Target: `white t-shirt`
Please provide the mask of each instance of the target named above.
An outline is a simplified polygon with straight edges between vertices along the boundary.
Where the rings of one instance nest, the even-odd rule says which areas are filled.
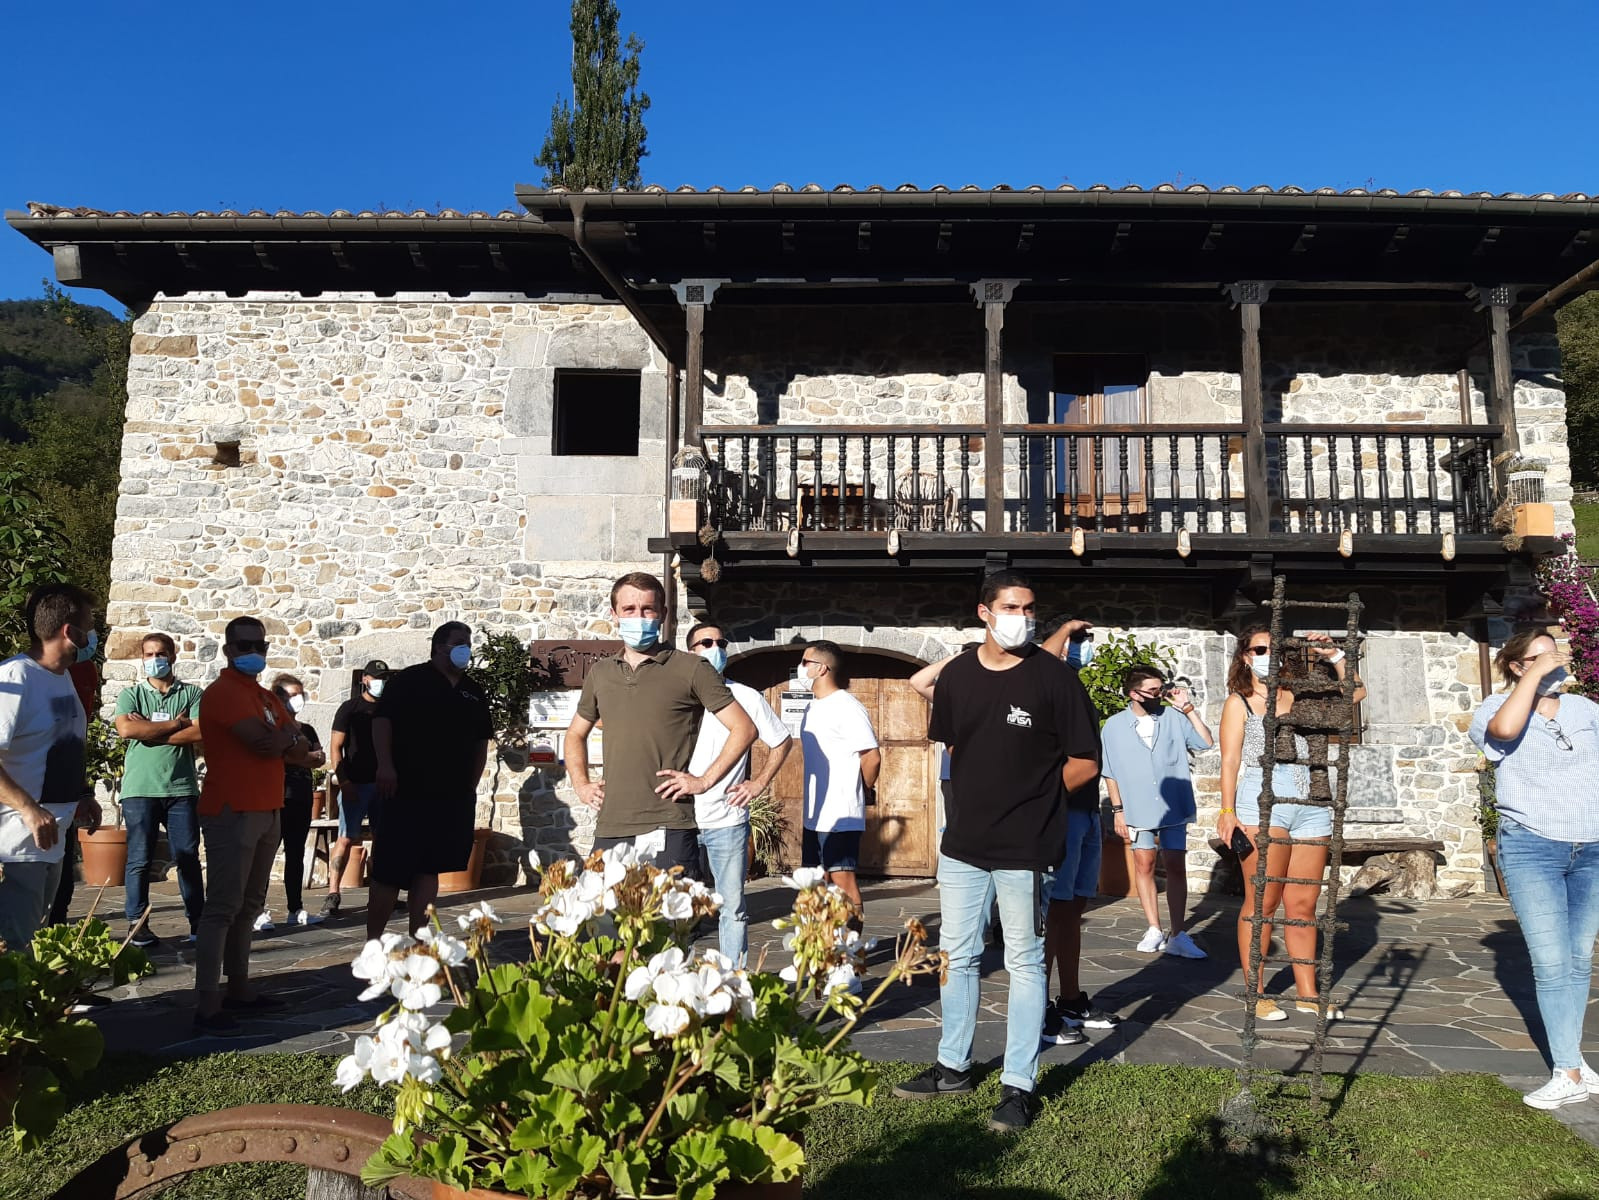
[[[23,653],[0,663],[0,766],[19,788],[54,814],[63,833],[71,820],[84,787],[86,717],[70,676],[65,670],[57,675]],[[0,861],[61,862],[66,839],[59,836],[50,850],[41,852],[17,810],[0,804]]]
[[[865,789],[860,770],[861,755],[879,746],[865,707],[847,691],[841,689],[824,698],[813,699],[805,711],[801,733],[805,780],[803,828],[820,832],[864,830]]]
[[[1156,732],[1156,717],[1150,714],[1144,714],[1134,718],[1135,729],[1139,737],[1148,748],[1153,750]]]
[[[748,778],[750,756],[746,753],[715,786],[694,798],[696,827],[702,831],[727,828],[748,822],[748,808],[733,807],[726,800],[726,792]],[[732,681],[724,681],[736,700],[755,725],[759,740],[770,748],[776,748],[789,739],[788,731],[761,694],[749,687]],[[699,775],[710,767],[723,750],[730,735],[728,730],[714,714],[706,713],[702,718],[700,731],[688,768],[690,774]]]

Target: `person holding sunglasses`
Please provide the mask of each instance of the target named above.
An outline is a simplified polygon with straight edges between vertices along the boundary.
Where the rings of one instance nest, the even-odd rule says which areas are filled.
[[[1271,636],[1268,627],[1256,623],[1241,631],[1229,673],[1219,735],[1221,754],[1221,805],[1217,833],[1223,845],[1230,845],[1240,829],[1251,845],[1240,858],[1244,884],[1244,901],[1238,916],[1237,934],[1240,959],[1246,973],[1246,991],[1261,994],[1264,978],[1248,978],[1257,848],[1261,822],[1260,797],[1264,783],[1262,760],[1267,752],[1264,718],[1271,664]],[[1271,838],[1295,838],[1296,845],[1271,844],[1267,875],[1320,881],[1326,869],[1332,825],[1331,809],[1293,801],[1309,797],[1308,748],[1303,737],[1296,737],[1297,763],[1274,763]],[[1288,924],[1283,930],[1288,956],[1301,961],[1292,965],[1298,1012],[1317,1016],[1316,929],[1312,924]],[[1321,883],[1266,883],[1261,911],[1271,918],[1281,904],[1289,921],[1314,921]],[[1344,656],[1326,633],[1307,633],[1315,668],[1293,655],[1279,666],[1279,678],[1292,678],[1310,669],[1330,670],[1342,681],[1348,668]],[[1281,1021],[1289,1015],[1272,999],[1262,996],[1256,1002],[1256,1020]],[[1284,686],[1276,694],[1276,715],[1283,718],[1293,707],[1293,694]],[[1268,919],[1258,930],[1263,970],[1272,927]],[[1365,688],[1357,683],[1352,698],[1357,702],[1365,696]],[[1328,1009],[1328,1020],[1341,1018],[1340,1010]]]
[[[760,692],[724,677],[724,682],[755,727],[757,736],[770,750],[759,775],[749,779],[749,757],[746,752],[712,787],[694,797],[694,814],[700,850],[708,865],[715,891],[723,898],[718,916],[719,952],[742,967],[748,950],[747,921],[744,887],[749,865],[750,841],[749,805],[768,788],[788,757],[793,744],[787,729]],[[720,626],[701,622],[690,629],[685,640],[687,648],[710,663],[720,677],[725,673],[729,643]],[[730,735],[726,726],[714,719],[702,720],[688,771],[692,775],[704,775],[718,758]]]
[[[1599,705],[1581,695],[1561,694],[1570,658],[1542,628],[1513,633],[1500,650],[1494,663],[1509,690],[1489,696],[1479,705],[1468,734],[1494,768],[1499,868],[1529,951],[1538,1008],[1545,1028],[1552,1065],[1551,1081],[1523,1097],[1525,1104],[1547,1111],[1599,1094],[1599,1075],[1581,1055],[1582,1027],[1590,993],[1594,945],[1599,933],[1599,714]]]

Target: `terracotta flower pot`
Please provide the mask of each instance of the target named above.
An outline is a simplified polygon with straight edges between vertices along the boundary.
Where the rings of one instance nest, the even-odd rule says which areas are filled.
[[[344,870],[340,878],[340,888],[359,888],[366,885],[365,872],[367,853],[365,846],[358,843],[351,846]]]
[[[88,887],[119,886],[124,885],[128,854],[126,829],[118,827],[104,827],[93,832],[78,828],[77,833],[82,854],[83,884]]]
[[[474,831],[473,845],[467,866],[464,870],[442,873],[439,877],[439,894],[443,895],[475,890],[480,886],[487,843],[492,834],[491,830],[479,828]]]

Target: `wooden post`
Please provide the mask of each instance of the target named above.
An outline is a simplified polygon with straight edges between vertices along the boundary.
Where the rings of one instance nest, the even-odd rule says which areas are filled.
[[[1005,512],[1005,451],[1003,431],[1003,328],[1005,307],[1014,292],[1016,280],[985,279],[973,284],[973,292],[984,313],[985,346],[984,361],[985,434],[984,439],[984,531],[992,534],[1003,531]]]
[[[1253,536],[1264,536],[1270,533],[1270,504],[1264,419],[1265,414],[1260,337],[1260,310],[1270,286],[1260,281],[1234,284],[1230,291],[1241,312],[1241,360],[1240,381],[1242,422],[1245,426],[1243,471],[1246,491],[1245,506],[1247,532]]]
[[[686,379],[683,430],[685,444],[701,446],[701,428],[703,417],[704,358],[703,349],[704,320],[706,305],[702,303],[688,303],[685,309],[687,333],[687,348],[685,369]]]
[[[1510,307],[1514,300],[1514,288],[1499,286],[1479,290],[1479,294],[1487,303],[1490,319],[1490,349],[1492,372],[1492,422],[1502,427],[1501,450],[1519,451],[1519,437],[1514,406],[1514,384],[1509,337]]]

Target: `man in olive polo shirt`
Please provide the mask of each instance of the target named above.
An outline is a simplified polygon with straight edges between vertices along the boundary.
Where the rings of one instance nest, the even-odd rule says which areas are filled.
[[[580,801],[599,811],[594,848],[603,849],[629,840],[658,867],[692,870],[697,858],[693,798],[720,781],[745,754],[757,735],[754,725],[711,664],[698,655],[673,650],[662,636],[661,622],[665,607],[665,588],[655,576],[636,571],[616,580],[611,593],[612,614],[625,648],[621,654],[595,664],[586,677],[576,714],[565,736],[565,762]],[[702,718],[708,712],[730,732],[724,748],[701,776],[688,773]],[[603,719],[605,756],[603,781],[591,780],[587,755],[587,735]]]

